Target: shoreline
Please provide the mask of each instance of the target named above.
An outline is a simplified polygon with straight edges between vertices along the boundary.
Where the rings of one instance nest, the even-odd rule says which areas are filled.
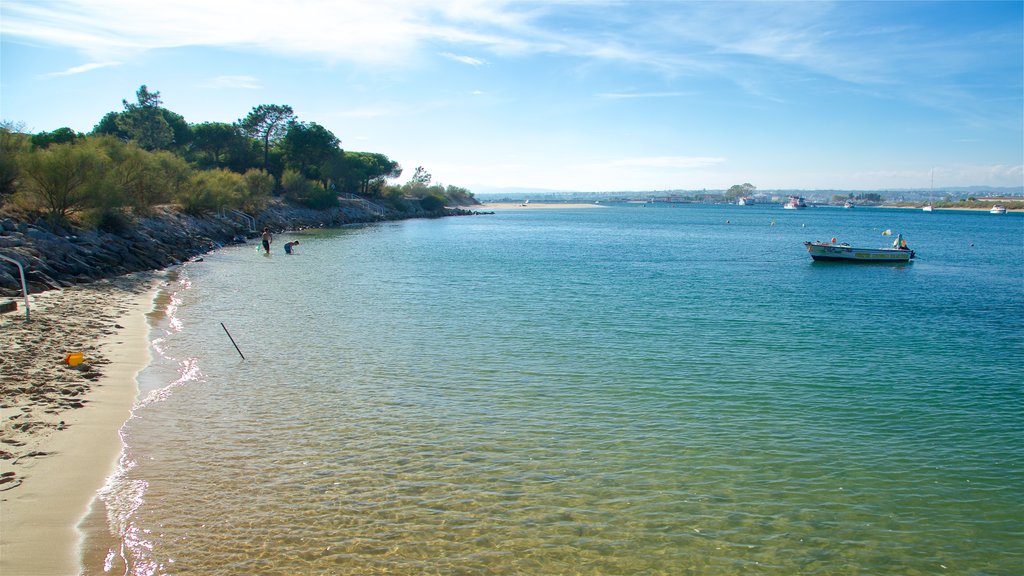
[[[129,275],[82,286],[30,295],[30,322],[25,322],[22,310],[0,316],[0,343],[9,354],[0,365],[2,380],[2,439],[0,469],[5,475],[0,490],[0,574],[80,574],[84,535],[79,526],[95,505],[97,494],[115,468],[122,446],[119,432],[138,397],[137,373],[150,363],[148,313],[152,310],[163,272]],[[69,369],[63,361],[65,352],[84,351],[86,369]]]
[[[591,208],[607,208],[607,206],[599,204],[575,203],[550,203],[538,202],[527,204],[511,202],[498,202],[494,203],[483,203],[473,208],[481,210],[503,210],[520,209],[524,210],[537,209],[568,209]]]

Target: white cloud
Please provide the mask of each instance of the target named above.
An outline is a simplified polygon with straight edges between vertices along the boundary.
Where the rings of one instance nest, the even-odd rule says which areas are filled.
[[[451,60],[462,63],[474,66],[480,66],[486,64],[486,60],[479,59],[474,57],[456,54],[448,52],[442,52],[440,55]]]
[[[44,77],[52,77],[67,76],[89,72],[90,71],[107,67],[116,66],[122,64],[119,62],[110,61],[112,62],[94,62],[72,67],[66,70],[59,72],[50,73],[42,75]]]

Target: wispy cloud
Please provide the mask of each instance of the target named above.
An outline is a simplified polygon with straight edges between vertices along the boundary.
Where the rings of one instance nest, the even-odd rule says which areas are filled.
[[[375,67],[413,66],[432,55],[476,67],[539,54],[567,59],[592,71],[604,66],[669,78],[696,76],[724,79],[751,96],[777,98],[806,78],[830,78],[856,89],[881,90],[881,96],[903,99],[936,92],[999,55],[1021,49],[1020,32],[1009,28],[979,37],[921,31],[926,28],[885,3],[827,2],[620,2],[605,0],[552,0],[545,2],[502,0],[456,0],[428,3],[417,0],[386,0],[364,1],[306,0],[281,3],[277,0],[183,0],[149,3],[132,0],[66,0],[42,3],[35,0],[5,0],[0,29],[5,38],[72,47],[94,62],[126,61],[148,50],[187,47],[221,47],[330,62],[348,62]],[[604,98],[674,97],[686,95],[669,89],[665,92],[605,93]],[[957,107],[968,108],[974,93],[952,94]],[[74,74],[96,68],[76,67],[63,73]],[[954,4],[936,3],[937,11]]]
[[[450,52],[443,52],[439,54],[448,59],[458,62],[474,66],[481,66],[487,63],[486,61],[481,59],[469,56],[455,54]]]
[[[41,77],[53,77],[68,76],[85,73],[93,70],[120,65],[121,62],[112,61],[108,62],[94,62],[72,67],[63,71],[44,74]]]

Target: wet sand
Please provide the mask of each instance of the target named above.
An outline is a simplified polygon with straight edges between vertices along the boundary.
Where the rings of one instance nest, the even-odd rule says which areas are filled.
[[[30,295],[30,321],[26,322],[23,298],[18,298],[18,311],[0,315],[0,547],[0,574],[79,574],[81,535],[76,525],[86,516],[97,493],[114,467],[122,446],[118,432],[129,415],[138,393],[136,374],[149,363],[149,344],[146,314],[152,307],[157,285],[164,273],[140,273],[81,286]],[[66,353],[83,351],[85,362],[75,369],[64,362]]]

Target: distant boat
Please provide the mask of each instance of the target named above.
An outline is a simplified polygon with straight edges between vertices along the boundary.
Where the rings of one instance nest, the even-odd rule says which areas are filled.
[[[847,209],[854,208],[855,206],[855,204],[848,200],[844,203],[843,208]]]
[[[891,248],[863,248],[853,247],[846,244],[837,244],[829,242],[803,242],[813,260],[818,261],[849,262],[878,263],[908,262],[915,257],[915,252],[909,249],[902,235],[898,235]]]
[[[737,205],[743,206],[748,205],[753,205],[754,203],[753,199],[751,198],[739,198],[737,202]]]
[[[789,196],[787,201],[782,208],[787,209],[801,209],[807,207],[804,197],[800,196]]]
[[[1006,214],[1007,210],[1005,206],[998,204],[994,204],[990,211],[991,214]]]
[[[921,208],[925,212],[932,212],[933,210],[933,206],[930,204],[928,204]]]
[[[527,199],[520,205],[523,206],[528,206],[530,201],[531,200]]]

